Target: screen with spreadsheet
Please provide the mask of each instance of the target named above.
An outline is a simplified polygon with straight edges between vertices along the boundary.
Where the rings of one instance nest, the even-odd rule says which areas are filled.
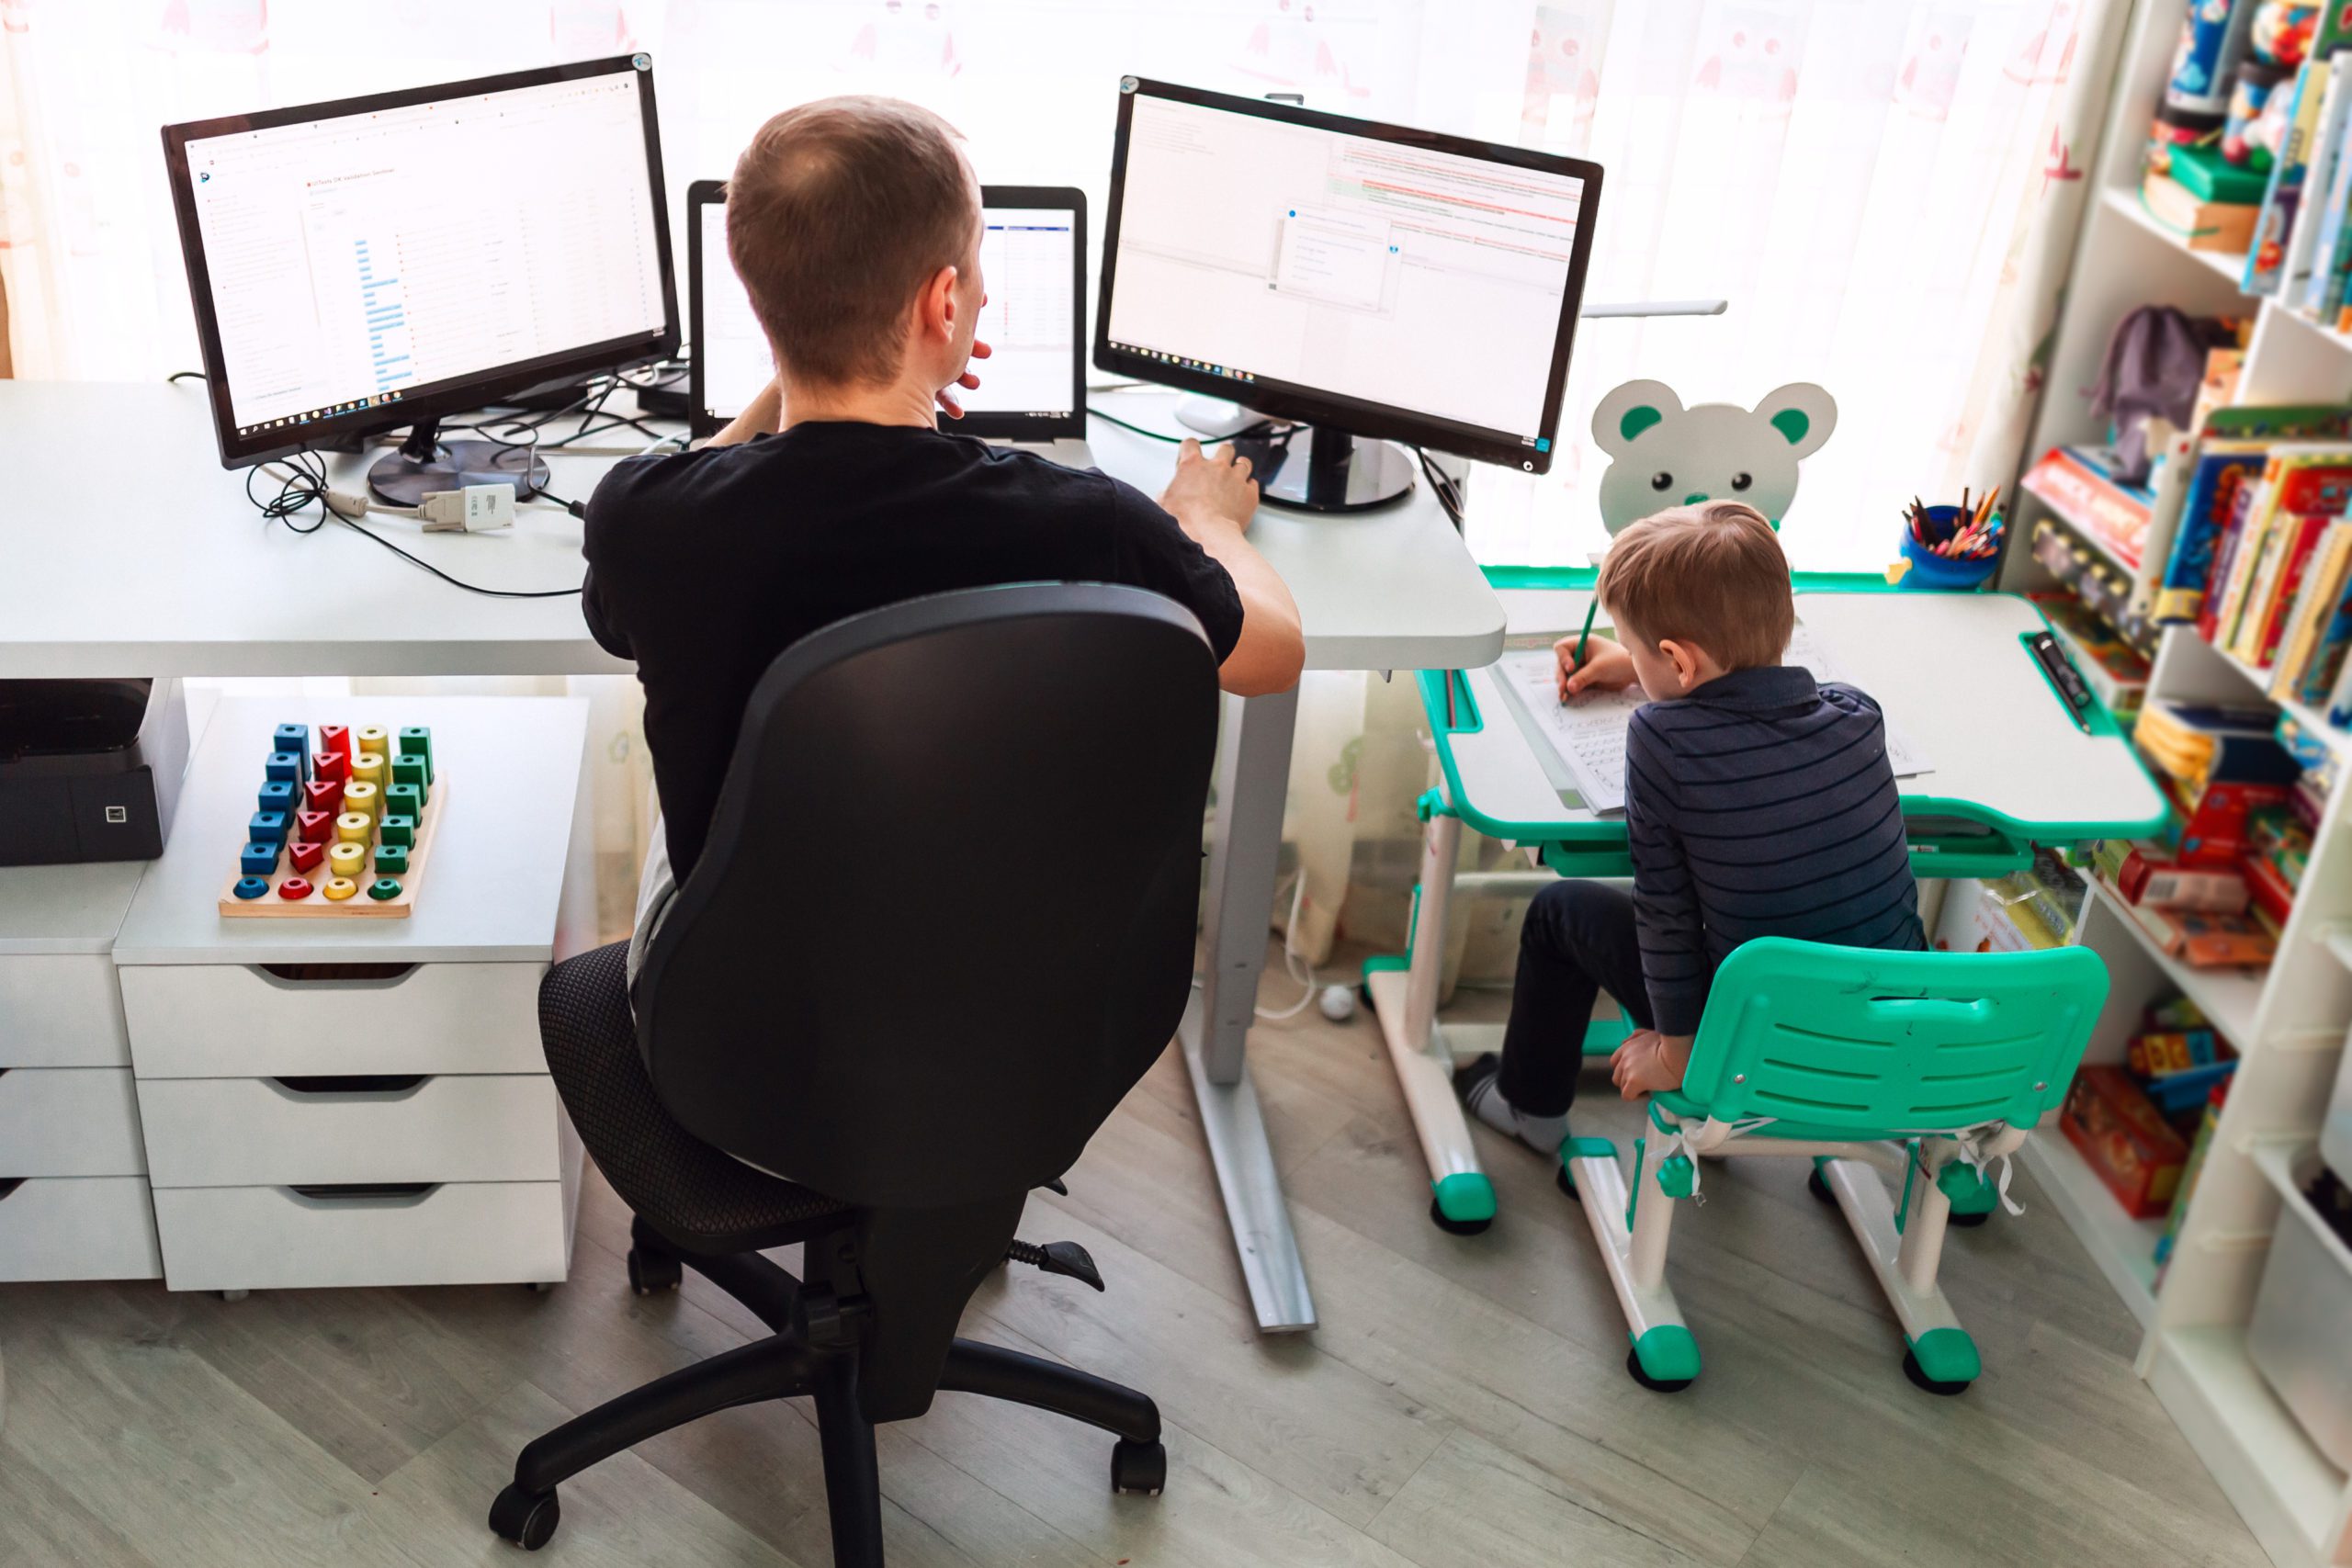
[[[388,106],[379,99],[320,107],[288,122],[188,137],[173,152],[197,240],[225,396],[224,444],[393,408],[497,374],[643,345],[675,329],[646,67],[642,55],[595,73]]]
[[[981,383],[978,390],[956,389],[966,421],[942,420],[943,428],[1001,436],[1082,434],[1081,275],[1083,231],[1078,192],[1057,192],[1054,205],[1007,205],[993,199],[1002,187],[989,187],[984,209],[979,266],[987,298],[975,335],[993,351],[972,367]],[[703,374],[698,424],[723,423],[740,412],[774,376],[773,355],[727,252],[723,200],[700,205],[697,217],[699,338],[694,348]]]
[[[1321,400],[1323,408],[1291,415],[1475,452],[1481,446],[1548,461],[1571,333],[1581,294],[1600,170],[1577,161],[1152,83],[1125,83],[1106,243],[1098,363],[1272,411],[1286,392]]]

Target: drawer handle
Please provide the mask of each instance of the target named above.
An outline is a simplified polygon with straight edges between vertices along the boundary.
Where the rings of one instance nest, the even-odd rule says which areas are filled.
[[[251,970],[278,989],[334,988],[344,990],[361,989],[382,990],[400,985],[421,966],[414,964],[394,963],[294,963],[251,965]]]
[[[22,1186],[28,1178],[14,1178],[12,1179],[0,1179],[0,1201],[5,1201]]]
[[[285,1190],[297,1197],[316,1203],[367,1201],[409,1206],[424,1200],[441,1184],[433,1182],[410,1182],[406,1183],[354,1183],[292,1186]]]
[[[389,1100],[409,1098],[430,1080],[428,1075],[316,1075],[276,1077],[266,1080],[288,1097],[355,1096]]]

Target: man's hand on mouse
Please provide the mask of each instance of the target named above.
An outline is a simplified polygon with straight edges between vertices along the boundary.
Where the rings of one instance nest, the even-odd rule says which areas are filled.
[[[981,383],[978,375],[968,368],[948,387],[941,389],[934,395],[939,407],[950,419],[960,419],[965,414],[960,400],[953,396],[953,389],[958,387],[967,389],[977,389]],[[976,361],[990,357],[993,351],[989,344],[976,339],[971,346],[969,360]]]
[[[1229,444],[1204,452],[1197,439],[1188,437],[1180,446],[1176,471],[1159,499],[1161,507],[1189,525],[1207,517],[1246,532],[1259,502],[1259,491],[1249,458],[1238,457]]]

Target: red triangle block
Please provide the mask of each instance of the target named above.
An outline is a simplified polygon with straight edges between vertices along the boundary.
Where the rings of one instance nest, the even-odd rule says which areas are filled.
[[[322,812],[330,815],[339,812],[345,791],[345,784],[341,780],[313,779],[304,784],[304,807],[311,812]]]
[[[338,782],[347,779],[349,773],[349,754],[339,751],[320,751],[313,754],[311,761],[311,773],[314,779]]]
[[[330,810],[306,810],[298,811],[296,820],[296,835],[299,841],[322,843],[331,839],[335,814]]]
[[[317,750],[320,753],[340,754],[347,757],[351,753],[350,734],[348,726],[322,725],[319,728]]]
[[[323,840],[307,839],[295,841],[289,847],[288,852],[293,869],[300,873],[315,870],[324,859],[327,846]]]

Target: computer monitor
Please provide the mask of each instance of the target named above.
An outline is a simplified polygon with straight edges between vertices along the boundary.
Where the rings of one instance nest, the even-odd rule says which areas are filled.
[[[426,491],[503,479],[528,494],[546,476],[526,449],[492,441],[436,442],[437,419],[548,383],[661,358],[675,351],[679,334],[650,59],[640,53],[389,94],[168,126],[163,139],[222,462],[231,468],[408,424],[409,441],[369,474],[379,493],[409,503]]]
[[[1544,473],[1555,450],[1565,377],[1583,291],[1602,171],[1591,162],[1129,77],[1122,79],[1093,352],[1099,369],[1231,400],[1264,415],[1315,426],[1279,448],[1280,468],[1261,478],[1268,499],[1325,511],[1379,504],[1410,489],[1412,461],[1383,437]]]
[[[976,368],[982,385],[976,390],[958,390],[965,417],[940,421],[943,428],[991,439],[1042,442],[1083,438],[1085,201],[1075,187],[986,186],[979,266],[989,299],[976,334],[993,350]],[[690,422],[696,437],[711,434],[735,418],[775,375],[773,354],[727,251],[724,182],[697,181],[688,188],[689,319],[694,347],[690,376]]]

